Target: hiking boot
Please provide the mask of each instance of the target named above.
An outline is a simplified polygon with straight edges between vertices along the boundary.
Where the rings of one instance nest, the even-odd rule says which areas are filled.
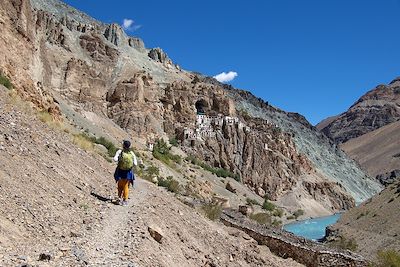
[[[121,205],[124,206],[128,206],[128,202],[126,200],[122,200],[124,201],[121,201]]]

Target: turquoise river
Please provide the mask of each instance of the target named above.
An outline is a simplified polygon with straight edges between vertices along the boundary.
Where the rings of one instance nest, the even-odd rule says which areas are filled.
[[[284,225],[282,228],[296,235],[304,237],[308,239],[315,240],[319,240],[325,236],[325,228],[328,226],[333,224],[337,222],[341,215],[340,213],[329,216],[314,218],[300,221]]]

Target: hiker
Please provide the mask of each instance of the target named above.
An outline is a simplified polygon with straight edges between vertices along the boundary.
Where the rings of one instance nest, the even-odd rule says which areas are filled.
[[[118,164],[114,174],[114,177],[117,183],[118,191],[118,197],[119,203],[123,206],[127,206],[127,203],[129,191],[129,185],[134,183],[135,177],[132,169],[134,165],[137,166],[137,160],[135,154],[130,149],[131,144],[130,141],[124,140],[123,143],[123,148],[117,151],[114,157],[114,161],[119,163]]]

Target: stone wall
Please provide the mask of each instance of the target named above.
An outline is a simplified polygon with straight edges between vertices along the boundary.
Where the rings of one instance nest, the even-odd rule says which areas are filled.
[[[325,266],[350,266],[355,267],[368,266],[367,261],[362,257],[347,250],[338,250],[324,246],[324,245],[310,241],[304,238],[298,237],[290,233],[283,230],[265,227],[251,221],[241,214],[232,210],[224,210],[221,219],[225,225],[239,229],[245,232],[260,244],[268,246],[271,251],[281,257],[288,258],[292,258],[298,262],[310,267]]]

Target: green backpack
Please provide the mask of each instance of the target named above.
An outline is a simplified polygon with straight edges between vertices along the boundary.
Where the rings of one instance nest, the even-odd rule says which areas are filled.
[[[118,168],[122,170],[131,170],[133,167],[133,156],[131,152],[130,151],[126,151],[122,150],[120,155],[119,158],[118,164]]]

